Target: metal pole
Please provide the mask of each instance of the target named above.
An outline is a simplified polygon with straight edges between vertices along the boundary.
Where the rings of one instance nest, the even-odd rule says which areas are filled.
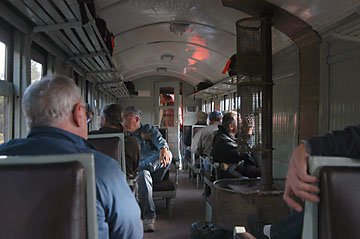
[[[262,154],[261,167],[262,175],[261,179],[262,189],[265,190],[271,190],[273,181],[272,168],[272,83],[272,60],[271,23],[269,17],[263,17],[261,25],[262,38],[261,45],[262,50],[261,51],[263,55],[261,58],[263,62],[263,78],[264,85],[262,88],[263,97],[262,98],[264,110],[263,113],[263,118],[262,122],[263,126],[263,142],[266,150]]]

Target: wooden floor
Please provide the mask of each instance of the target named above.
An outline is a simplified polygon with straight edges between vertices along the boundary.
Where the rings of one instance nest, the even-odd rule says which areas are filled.
[[[155,227],[155,232],[149,233],[144,233],[144,239],[185,239],[191,237],[191,225],[193,222],[205,220],[205,200],[203,196],[203,191],[202,186],[197,190],[195,180],[191,180],[188,176],[188,172],[180,170],[179,179],[179,186],[177,190],[177,194],[174,205],[174,216],[172,220],[168,218],[166,206],[164,200],[159,200],[155,201],[157,216]]]

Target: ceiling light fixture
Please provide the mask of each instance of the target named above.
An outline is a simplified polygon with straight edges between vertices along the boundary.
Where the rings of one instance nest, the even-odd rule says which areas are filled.
[[[161,56],[161,60],[169,62],[173,60],[172,59],[175,57],[173,55],[169,54],[164,54]]]
[[[155,70],[158,72],[166,72],[167,70],[167,68],[163,67],[159,67]]]
[[[174,33],[175,35],[180,36],[188,29],[189,25],[188,23],[171,23],[170,26],[170,32]]]

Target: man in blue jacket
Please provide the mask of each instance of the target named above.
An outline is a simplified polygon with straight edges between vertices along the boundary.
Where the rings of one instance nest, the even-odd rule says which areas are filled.
[[[140,215],[140,211],[135,199],[128,186],[120,166],[115,160],[97,151],[86,141],[87,135],[87,114],[85,104],[80,94],[80,91],[72,79],[58,75],[52,75],[30,85],[25,91],[22,102],[23,111],[30,131],[27,138],[22,138],[14,139],[0,146],[0,154],[5,155],[43,155],[58,154],[81,153],[93,153],[95,160],[95,171],[97,215],[99,238],[104,239],[109,239],[132,238],[137,239],[143,237],[143,230]]]
[[[168,144],[159,131],[153,125],[147,124],[143,125],[140,123],[141,119],[141,111],[135,107],[131,106],[126,108],[124,112],[125,118],[125,122],[124,126],[127,132],[127,135],[135,137],[138,141],[141,147],[140,163],[139,168],[139,177],[138,181],[139,189],[139,201],[141,209],[141,212],[143,219],[144,232],[152,232],[156,229],[154,224],[156,216],[155,207],[152,197],[152,188],[153,182],[158,182],[163,180],[169,168],[172,157]]]

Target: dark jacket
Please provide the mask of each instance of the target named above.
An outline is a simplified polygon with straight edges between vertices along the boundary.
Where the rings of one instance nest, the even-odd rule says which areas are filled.
[[[222,125],[218,125],[218,130],[215,134],[212,146],[211,155],[213,158],[215,162],[225,163],[230,164],[235,164],[239,163],[240,160],[248,161],[249,159],[247,154],[238,152],[237,147],[238,147],[237,143],[237,139],[228,134]]]
[[[133,177],[137,174],[137,170],[139,166],[140,158],[140,145],[134,137],[128,136],[125,135],[125,153],[126,167],[127,177]],[[96,134],[104,134],[119,133],[123,133],[123,131],[124,130],[110,127],[103,127],[98,130],[89,132],[89,135]]]
[[[316,136],[309,139],[305,142],[306,148],[309,155],[326,156],[334,156],[356,158],[360,158],[360,125],[356,126],[349,126],[342,130],[338,130],[329,132],[322,136]]]
[[[239,152],[238,149],[237,139],[228,134],[223,126],[219,125],[218,130],[215,134],[212,146],[211,155],[215,162],[224,163],[228,164],[230,166],[227,172],[229,175],[225,177],[231,176],[236,177],[242,176],[253,177],[257,177],[261,176],[260,170],[256,165],[250,158],[248,154]],[[242,175],[238,175],[239,172]]]

